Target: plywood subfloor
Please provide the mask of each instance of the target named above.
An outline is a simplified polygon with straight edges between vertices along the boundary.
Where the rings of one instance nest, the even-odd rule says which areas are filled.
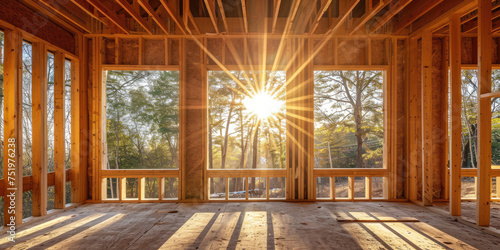
[[[472,223],[476,223],[476,201],[462,201],[461,206],[461,210],[462,214],[461,218],[467,221]],[[500,232],[500,202],[491,202],[490,211],[491,211],[490,216],[490,227]],[[434,207],[443,211],[448,212],[449,210],[449,203],[445,202],[440,203],[436,203]]]
[[[388,249],[392,248],[403,249],[500,249],[500,238],[491,235],[424,208],[407,203],[373,202],[314,202],[310,203],[262,202],[256,203],[246,202],[244,203],[215,203],[193,204],[189,203],[177,204],[173,203],[153,204],[87,204],[24,227],[19,230],[15,244],[7,241],[5,235],[0,240],[0,248],[23,249],[133,249],[267,249]],[[353,223],[337,222],[336,217],[348,217],[397,218],[414,217],[420,222],[357,222]]]

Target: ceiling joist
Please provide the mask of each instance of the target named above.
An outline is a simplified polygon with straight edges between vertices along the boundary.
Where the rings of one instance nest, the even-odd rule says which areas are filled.
[[[180,17],[178,17],[169,3],[165,0],[160,0],[160,2],[163,6],[174,21],[179,28],[180,30],[183,34],[187,34],[181,20],[180,21]]]
[[[168,28],[165,21],[160,18],[159,16],[147,1],[143,0],[137,0],[138,4],[144,9],[153,20],[162,30],[165,34],[169,34]]]
[[[332,23],[326,33],[326,35],[331,35],[335,33],[341,26],[341,25],[350,15],[353,10],[359,2],[361,0],[351,0],[345,7],[341,12],[339,15],[339,18]]]
[[[370,34],[372,34],[382,27],[388,22],[398,13],[405,7],[410,3],[413,1],[411,0],[401,0],[396,3],[390,6],[390,9],[377,21],[375,25],[370,26],[369,33]]]
[[[408,7],[404,9],[398,14],[401,19],[397,21],[399,22],[395,26],[393,32],[395,33],[400,31],[428,12],[442,2],[444,0],[426,0],[425,2],[419,1],[414,1],[408,5]]]
[[[350,36],[354,34],[363,27],[365,27],[365,24],[371,19],[381,10],[387,6],[390,2],[390,0],[380,0],[379,3],[370,10],[367,12],[353,24],[353,29],[349,32]]]
[[[211,20],[214,27],[216,33],[219,34],[219,31],[216,18],[215,5],[215,0],[204,0],[205,5],[207,9]]]
[[[129,13],[131,17],[139,23],[149,35],[153,34],[151,26],[140,16],[140,10],[135,8],[131,5],[125,0],[115,0],[123,9]]]
[[[309,33],[313,35],[318,26],[320,21],[324,14],[328,9],[329,8],[332,1],[333,0],[321,0],[321,6],[316,16],[313,20],[313,22]]]
[[[105,16],[119,28],[127,34],[130,34],[126,26],[125,21],[116,14],[116,11],[114,11],[105,6],[104,3],[98,0],[88,0],[86,1]]]

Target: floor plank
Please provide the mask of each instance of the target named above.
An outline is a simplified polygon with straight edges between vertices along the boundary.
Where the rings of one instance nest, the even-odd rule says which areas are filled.
[[[500,249],[500,238],[459,222],[448,217],[409,203],[381,202],[238,202],[232,203],[188,203],[86,204],[21,228],[18,232],[15,243],[9,242],[5,234],[0,239],[0,249],[171,249],[377,249],[381,248],[414,249]],[[387,221],[381,222],[338,222],[337,218],[411,218],[418,220],[414,222]],[[167,213],[167,211],[178,211],[175,213]]]

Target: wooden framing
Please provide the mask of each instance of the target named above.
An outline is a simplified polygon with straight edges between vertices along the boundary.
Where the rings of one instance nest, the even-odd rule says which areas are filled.
[[[65,166],[65,89],[65,58],[63,52],[57,51],[54,58],[54,150],[54,158],[55,188],[54,205],[56,209],[61,209],[65,207],[66,180],[65,173],[66,175]]]
[[[462,80],[461,77],[461,59],[460,54],[461,48],[460,25],[460,18],[459,14],[455,14],[450,17],[450,74],[451,78],[450,85],[451,118],[450,123],[450,173],[450,214],[454,216],[461,216],[461,166],[462,162],[461,155],[461,134],[462,130],[461,105],[462,107],[461,98],[462,98],[461,91]]]
[[[42,216],[47,214],[47,161],[48,157],[47,152],[47,94],[47,52],[44,44],[39,42],[33,44],[32,87],[32,124],[33,128],[32,137],[32,143],[39,146],[32,148],[33,163],[32,170],[33,181],[32,200],[33,208],[32,210],[33,216]]]
[[[477,177],[477,193],[476,224],[480,226],[489,226],[490,221],[491,177],[490,173],[491,171],[491,98],[481,98],[481,94],[491,93],[491,78],[492,62],[490,50],[485,48],[491,48],[492,41],[491,36],[492,27],[491,18],[492,5],[490,0],[479,0],[478,5],[478,95],[477,118],[478,122],[477,143],[478,147],[477,152],[477,164],[478,168]]]
[[[433,195],[433,180],[432,157],[434,147],[432,139],[433,120],[432,117],[432,79],[432,37],[430,32],[424,32],[422,39],[422,72],[421,74],[422,78],[421,83],[422,81],[422,155],[423,153],[422,162],[422,201],[424,205],[432,205]]]
[[[22,34],[16,30],[4,30],[4,99],[4,137],[8,143],[4,147],[4,156],[9,157],[4,161],[3,172],[8,181],[4,181],[3,192],[5,196],[3,200],[4,204],[4,226],[14,226],[22,223],[22,197],[23,185],[22,156],[22,125],[20,117],[21,113],[22,74],[21,70],[22,56]],[[10,207],[12,202],[14,206]],[[11,221],[16,224],[12,225]]]
[[[492,35],[500,26],[490,23],[500,12],[492,13],[492,3],[488,0],[432,0],[420,1],[402,0],[396,2],[381,0],[374,5],[368,0],[363,17],[351,17],[360,0],[339,1],[340,12],[334,15],[330,8],[333,1],[323,0],[303,12],[304,1],[295,1],[287,6],[290,10],[287,18],[279,17],[281,7],[288,3],[276,0],[270,13],[255,15],[251,2],[241,1],[242,17],[227,17],[221,0],[203,0],[210,16],[194,17],[186,0],[181,14],[179,2],[160,0],[158,9],[153,9],[147,0],[137,0],[132,4],[124,0],[114,0],[126,14],[118,14],[114,4],[95,0],[71,0],[71,7],[52,0],[33,3],[43,10],[56,13],[57,21],[66,20],[75,36],[75,53],[70,53],[0,20],[0,25],[5,32],[5,108],[4,138],[16,138],[15,146],[17,151],[13,158],[18,166],[22,166],[21,49],[23,38],[33,43],[33,144],[41,146],[33,148],[33,176],[2,181],[2,194],[6,198],[13,187],[18,192],[33,191],[33,216],[46,215],[47,186],[55,185],[55,208],[65,208],[65,186],[67,181],[72,181],[72,203],[81,203],[89,199],[95,202],[149,202],[142,191],[147,178],[158,178],[160,191],[158,202],[169,201],[164,198],[164,178],[179,178],[179,199],[184,202],[209,201],[208,178],[224,178],[228,201],[229,178],[245,178],[248,191],[248,177],[263,177],[267,183],[266,195],[269,201],[269,178],[286,177],[286,200],[315,200],[316,177],[329,177],[331,185],[331,200],[343,200],[335,195],[335,177],[348,177],[348,200],[372,200],[372,178],[384,178],[384,199],[419,201],[425,206],[450,198],[450,215],[459,216],[461,212],[461,176],[477,176],[477,225],[488,226],[491,196],[491,177],[500,179],[500,170],[491,167],[491,100],[500,96],[500,92],[491,92],[491,68],[500,66],[499,52],[492,56],[492,45],[498,46],[498,38],[492,44]],[[287,165],[285,169],[271,170],[207,170],[206,161],[208,70],[253,70],[287,70],[287,96],[294,100],[288,111]],[[103,70],[180,70],[180,164],[178,170],[106,170],[106,103]],[[314,70],[370,70],[385,70],[384,101],[385,137],[383,169],[314,169]],[[460,147],[461,143],[461,69],[476,67],[476,59],[462,63],[463,49],[462,38],[475,39],[476,34],[464,33],[475,29],[477,23],[477,62],[479,73],[478,138],[478,170],[461,169]],[[46,82],[46,51],[55,51],[55,173],[47,173]],[[65,170],[64,99],[64,59],[71,59],[71,117],[71,170]],[[447,102],[445,86],[448,65],[451,71],[450,95],[451,109],[450,141],[448,145],[437,140],[447,141],[448,136],[439,134],[436,130],[448,127],[443,124]],[[106,178],[117,178],[120,187],[119,196],[114,200],[106,199]],[[126,178],[138,178],[138,200],[127,200],[125,192]],[[355,177],[365,177],[365,197],[354,197]],[[450,171],[442,164],[447,156],[433,160],[435,154],[446,153],[449,147]],[[74,19],[69,12],[76,6],[80,8],[85,20]],[[22,206],[15,206],[16,223],[22,223]],[[4,176],[9,177],[9,162],[4,160]],[[22,167],[15,168],[15,176],[22,177]],[[146,19],[139,14],[141,8],[150,16]],[[22,195],[16,195],[16,204],[22,204]],[[4,198],[4,209],[8,208],[9,200]],[[130,52],[133,60],[127,60],[126,52]],[[204,34],[213,28],[216,34]],[[4,147],[4,155],[9,155],[8,147]],[[226,30],[221,33],[220,20]],[[8,224],[10,218],[6,216],[3,224]],[[157,44],[153,49],[147,44]],[[84,35],[79,32],[96,33]]]

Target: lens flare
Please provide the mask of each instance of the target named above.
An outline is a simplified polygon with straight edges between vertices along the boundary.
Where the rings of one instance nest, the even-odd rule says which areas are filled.
[[[281,102],[272,97],[269,93],[264,92],[260,92],[253,96],[247,97],[242,101],[246,109],[257,116],[257,117],[261,119],[265,119],[274,114],[278,113],[283,105],[283,102]]]

